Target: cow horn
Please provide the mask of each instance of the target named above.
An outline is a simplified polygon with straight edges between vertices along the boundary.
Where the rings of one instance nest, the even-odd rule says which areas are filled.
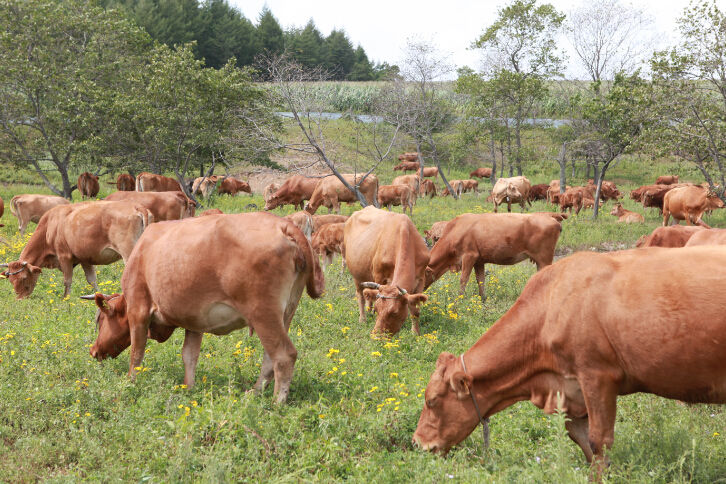
[[[407,291],[399,286],[396,286],[398,289],[401,295],[406,295],[407,293]]]
[[[81,299],[86,300],[95,300],[95,294],[90,294],[88,295],[84,295],[80,296]]]
[[[375,282],[363,282],[361,285],[362,287],[370,289],[379,289],[381,285]]]
[[[3,264],[0,264],[0,267],[5,267],[5,268],[9,267],[9,264],[5,263],[1,263]]]

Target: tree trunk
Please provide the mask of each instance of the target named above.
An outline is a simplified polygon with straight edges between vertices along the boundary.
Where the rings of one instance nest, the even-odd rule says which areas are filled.
[[[558,162],[560,167],[560,193],[563,193],[563,190],[566,186],[566,166],[567,162],[566,157],[566,151],[567,143],[563,142],[558,158]]]
[[[573,178],[574,179],[576,175],[576,168],[575,157],[572,157],[571,166],[572,170],[571,174],[571,178]]]
[[[593,220],[597,219],[599,212],[599,203],[601,191],[602,183],[605,177],[606,172],[614,158],[604,163],[598,175],[595,180],[597,186],[595,196],[594,211],[593,216]],[[597,170],[596,166],[593,167]]]
[[[589,179],[590,178],[590,174],[591,168],[590,160],[586,158],[586,169],[585,180]]]
[[[497,167],[496,152],[494,135],[494,131],[492,128],[491,132],[490,145],[490,152],[492,159],[492,173],[490,178],[490,182],[494,185],[496,181],[496,171]]]
[[[515,157],[517,172],[518,176],[522,176],[521,155],[521,118],[522,114],[521,112],[521,108],[518,108],[517,114],[517,118],[515,121],[515,131],[516,153]],[[509,176],[512,176],[511,172]]]
[[[454,191],[450,185],[447,179],[441,166],[438,158],[435,145],[430,138],[429,143],[433,150],[433,159],[434,163],[439,170],[439,174],[445,186],[448,190],[452,197],[458,201],[459,197]],[[420,142],[417,142],[417,148],[420,154]]]

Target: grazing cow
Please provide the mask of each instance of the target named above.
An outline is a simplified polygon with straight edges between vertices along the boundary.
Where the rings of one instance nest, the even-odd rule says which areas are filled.
[[[161,175],[154,174],[146,172],[143,172],[136,176],[136,191],[141,192],[146,192],[183,191],[178,181],[172,178]]]
[[[313,233],[317,232],[322,227],[325,225],[335,223],[345,223],[349,217],[344,215],[330,214],[326,214],[324,215],[313,215]]]
[[[294,175],[286,180],[277,191],[272,194],[266,201],[264,209],[269,210],[289,204],[290,204],[301,210],[304,208],[304,202],[310,199],[321,180],[320,178],[311,178],[300,175]]]
[[[98,336],[89,353],[98,360],[117,356],[130,345],[129,376],[133,378],[143,358],[148,337],[163,343],[177,327],[186,330],[181,352],[185,369],[184,384],[192,388],[203,333],[222,335],[246,326],[258,335],[264,349],[261,371],[253,390],[259,393],[274,376],[276,401],[282,404],[287,398],[297,352],[287,333],[305,287],[311,298],[319,298],[324,289],[323,274],[307,240],[291,222],[269,213],[219,215],[193,218],[177,223],[154,224],[145,232],[128,261],[121,280],[122,294],[88,296],[94,299],[98,308],[96,315]],[[201,260],[200,254],[212,255]]]
[[[358,202],[356,195],[352,192],[335,176],[328,176],[320,181],[312,195],[306,210],[313,215],[321,205],[327,207],[329,212],[334,211],[339,214],[340,212],[340,202],[354,203]],[[342,175],[350,186],[360,183],[359,190],[369,205],[375,205],[377,202],[378,180],[376,176],[371,173],[363,179],[364,175],[344,174]]]
[[[400,170],[403,171],[419,171],[420,167],[420,165],[418,161],[404,161],[393,167],[394,171]]]
[[[402,214],[391,213],[370,206],[351,215],[345,224],[344,235],[344,255],[347,266],[355,282],[360,314],[359,320],[360,324],[365,324],[365,305],[374,306],[377,313],[376,322],[373,331],[397,334],[410,311],[412,319],[412,329],[416,334],[420,334],[418,319],[419,315],[419,305],[427,300],[427,296],[421,293],[424,283],[425,270],[429,259],[428,249],[410,218]]]
[[[229,176],[222,179],[218,190],[220,195],[235,195],[238,193],[243,192],[251,194],[251,189],[249,183],[242,181],[230,176]]]
[[[640,237],[636,243],[636,247],[658,247],[675,248],[684,247],[690,238],[698,231],[705,230],[702,226],[689,226],[673,225],[675,226],[657,227],[651,234]]]
[[[627,223],[644,223],[644,217],[640,214],[626,209],[625,210],[621,203],[617,203],[609,214],[618,217],[618,222]]]
[[[199,216],[200,216],[221,215],[225,213],[221,210],[216,208],[214,208],[206,210],[199,214]]]
[[[384,185],[379,187],[378,192],[378,202],[381,208],[385,207],[390,211],[392,206],[402,206],[402,210],[405,215],[407,206],[411,216],[416,200],[416,193],[408,185]]]
[[[132,175],[128,174],[119,174],[117,178],[116,182],[107,182],[111,185],[115,185],[118,191],[135,191],[135,179]]]
[[[529,194],[529,201],[543,200],[547,200],[547,192],[549,188],[549,184],[539,184],[531,186]]]
[[[603,180],[601,187],[601,192],[600,197],[602,201],[606,202],[609,200],[616,200],[622,198],[622,194],[617,188],[614,182]],[[597,188],[595,184],[593,178],[588,180],[587,188],[591,191],[591,195],[594,201],[595,192]]]
[[[423,176],[426,177],[431,177],[435,178],[438,177],[439,173],[439,169],[436,167],[424,167],[423,170]]]
[[[656,180],[655,184],[670,185],[679,183],[679,176],[677,175],[666,175],[662,176],[658,176]]]
[[[5,274],[12,284],[18,299],[28,297],[33,291],[42,268],[59,268],[63,274],[65,290],[64,297],[69,294],[72,280],[73,268],[80,263],[84,271],[87,280],[97,291],[95,265],[108,265],[120,259],[127,260],[135,243],[149,223],[151,216],[148,210],[132,202],[119,202],[100,201],[57,206],[46,212],[40,220],[37,228],[21,253],[19,260],[10,263]]]
[[[280,189],[280,185],[274,182],[272,182],[264,187],[263,194],[263,200],[267,203],[275,192]]]
[[[428,195],[431,199],[432,198],[437,195],[436,186],[433,181],[427,179],[423,179],[421,183],[419,190],[419,195],[424,197]]]
[[[132,202],[149,210],[153,217],[153,222],[176,220],[194,216],[196,208],[195,202],[188,198],[181,192],[135,192],[119,191],[111,194],[104,199],[107,201],[127,201]]]
[[[677,186],[675,185],[646,185],[648,186],[643,186],[631,193],[631,197],[641,202],[644,208],[655,207],[662,213],[664,197],[671,190]]]
[[[200,195],[204,198],[209,198],[215,188],[216,188],[218,180],[220,177],[216,175],[205,177],[199,177],[194,179],[191,190],[192,195]]]
[[[420,189],[421,183],[421,178],[416,174],[409,175],[402,175],[394,178],[391,185],[404,185],[408,186],[417,193]]]
[[[466,179],[468,180],[462,180],[462,193],[470,192],[470,191],[475,193],[479,196],[478,186],[479,182],[476,180],[470,179]]]
[[[711,228],[713,229],[700,230],[693,234],[685,245],[686,247],[706,245],[726,245],[726,229],[721,229]]]
[[[478,168],[470,173],[470,178],[490,178],[492,174],[492,168],[482,167]]]
[[[313,219],[310,213],[304,210],[302,210],[285,216],[285,218],[293,222],[302,232],[309,241],[312,236],[314,225]]]
[[[464,191],[464,180],[449,180],[449,185],[455,194],[456,194],[459,198]],[[442,197],[445,197],[451,195],[447,186],[442,192]]]
[[[580,210],[587,205],[594,206],[594,199],[591,194],[591,193],[587,187],[570,187],[564,193],[560,193],[558,199],[561,212],[564,213],[568,208],[571,215],[574,208],[575,214],[579,214]]]
[[[314,252],[323,258],[322,266],[324,271],[327,266],[331,264],[334,254],[343,254],[344,240],[344,223],[331,223],[323,226],[314,233],[311,243]],[[345,259],[342,257],[342,265],[345,266]]]
[[[438,241],[443,235],[445,229],[449,221],[440,221],[433,223],[429,231],[424,231],[425,238],[431,245],[435,245]]]
[[[99,185],[99,181],[97,176],[89,172],[85,172],[78,176],[77,185],[78,189],[82,196],[82,199],[91,198],[95,198],[98,194],[100,188]]]
[[[398,157],[399,161],[402,161],[415,162],[418,160],[419,156],[418,152],[405,152],[407,153],[400,154]]]
[[[693,403],[726,403],[724,372],[726,361],[722,335],[726,334],[726,313],[722,301],[713,295],[726,293],[726,250],[719,247],[698,247],[675,250],[654,248],[602,253],[580,252],[559,261],[532,276],[514,305],[468,350],[458,357],[446,352],[441,354],[425,391],[425,403],[412,440],[424,449],[444,454],[467,437],[481,423],[486,427],[489,417],[521,400],[528,400],[548,414],[563,412],[567,418],[565,428],[599,475],[607,464],[604,454],[614,442],[617,396],[642,392]],[[674,294],[680,302],[687,301],[687,306],[674,302]]]
[[[494,212],[496,213],[499,205],[506,202],[508,206],[508,212],[511,212],[511,203],[519,203],[524,212],[527,203],[532,204],[529,201],[529,193],[531,185],[528,179],[523,176],[517,176],[509,178],[499,178],[492,189],[494,205]]]
[[[67,199],[57,196],[30,194],[15,195],[10,202],[10,211],[18,220],[20,234],[24,235],[28,222],[38,223],[40,219],[48,210],[59,205],[66,205],[70,203]]]
[[[695,185],[677,187],[669,191],[664,197],[663,210],[663,226],[666,226],[671,215],[674,217],[674,223],[678,223],[681,220],[686,220],[687,225],[699,225],[709,228],[711,228],[700,219],[706,210],[724,207],[724,203],[715,193],[708,189]]]
[[[448,223],[442,237],[431,250],[430,259],[426,272],[426,289],[448,271],[461,271],[460,284],[460,295],[464,293],[473,268],[478,284],[478,291],[483,302],[486,298],[485,287],[485,263],[512,265],[530,258],[536,264],[538,270],[552,263],[556,244],[561,231],[561,224],[551,217],[539,215],[517,214],[469,214],[459,215]]]

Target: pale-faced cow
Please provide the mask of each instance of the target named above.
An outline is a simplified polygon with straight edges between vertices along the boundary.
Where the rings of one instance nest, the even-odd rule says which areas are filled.
[[[626,209],[625,210],[621,203],[617,203],[609,214],[618,217],[618,222],[625,223],[644,223],[644,217],[640,214]]]
[[[523,176],[517,176],[509,178],[499,178],[492,189],[494,205],[494,212],[496,213],[500,204],[507,203],[508,208],[508,212],[511,212],[511,203],[519,203],[524,212],[527,203],[532,204],[529,200],[529,193],[531,185],[528,179]]]
[[[41,217],[49,210],[59,205],[66,205],[70,203],[67,199],[57,196],[30,194],[15,195],[10,202],[10,211],[18,220],[20,234],[24,235],[28,222],[38,223]]]

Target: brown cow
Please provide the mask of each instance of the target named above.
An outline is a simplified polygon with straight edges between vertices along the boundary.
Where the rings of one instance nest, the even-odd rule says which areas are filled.
[[[306,210],[313,215],[321,205],[325,206],[329,212],[334,211],[340,214],[340,202],[354,203],[358,202],[356,195],[352,192],[335,176],[328,176],[320,181],[312,195]],[[360,184],[359,190],[368,203],[374,206],[377,202],[378,178],[372,173],[363,178],[364,175],[344,174],[342,175],[349,185]]]
[[[660,247],[673,248],[684,247],[690,238],[698,231],[705,230],[702,226],[687,226],[675,225],[666,227],[657,227],[651,234],[640,237],[636,243],[636,247]]]
[[[637,197],[639,192],[639,200],[645,208],[653,207],[657,208],[662,213],[664,197],[671,190],[678,185],[647,185],[639,188],[636,192]],[[631,197],[634,195],[631,191]]]
[[[549,188],[549,184],[539,184],[531,186],[529,194],[529,201],[543,200],[547,200],[547,192]]]
[[[15,195],[10,202],[10,211],[18,220],[20,234],[24,235],[28,222],[38,223],[41,218],[48,210],[59,205],[66,205],[70,203],[67,199],[58,196],[29,194]]]
[[[314,233],[311,243],[314,252],[323,258],[322,266],[324,271],[327,266],[331,264],[334,254],[343,254],[344,240],[344,223],[331,223],[323,226]],[[345,266],[345,259],[342,257],[342,265]]]
[[[255,213],[198,217],[175,223],[154,224],[145,232],[128,261],[121,280],[123,294],[88,296],[96,301],[98,336],[89,353],[100,361],[107,357],[116,357],[130,345],[129,377],[133,378],[143,359],[148,337],[163,342],[179,327],[186,331],[181,353],[185,369],[184,384],[192,388],[203,333],[222,335],[247,326],[258,335],[264,349],[261,371],[253,390],[259,393],[274,376],[276,401],[282,404],[287,398],[297,352],[287,333],[305,287],[311,298],[319,298],[324,288],[323,274],[307,240],[291,222],[271,214]],[[211,256],[200,262],[200,253]],[[180,277],[184,283],[173,283]]]
[[[532,215],[544,215],[552,217],[554,219],[559,222],[562,222],[568,218],[568,214],[566,213],[548,212],[533,212]]]
[[[559,205],[559,198],[562,193],[571,187],[568,185],[565,186],[565,190],[561,192],[560,187],[560,180],[552,180],[549,185],[547,192],[547,201],[552,204]]]
[[[462,180],[462,193],[471,192],[469,191],[476,193],[478,197],[479,193],[478,186],[479,182],[476,180],[470,179],[466,179],[468,180]]]
[[[345,223],[349,217],[344,215],[330,214],[326,214],[324,215],[313,215],[313,233],[317,232],[322,226],[333,223]]]
[[[679,176],[677,175],[666,175],[662,176],[658,176],[656,180],[655,184],[670,185],[679,183]]]
[[[431,177],[435,178],[438,177],[439,173],[439,169],[436,167],[424,167],[423,170],[423,176],[426,177]]]
[[[137,192],[146,192],[183,191],[178,181],[172,178],[161,175],[154,174],[146,172],[143,172],[136,176],[136,183],[135,187]]]
[[[220,195],[235,195],[238,193],[243,192],[251,194],[251,189],[249,183],[242,181],[230,176],[229,176],[222,179],[218,191]]]
[[[686,247],[706,245],[726,245],[726,229],[718,229],[715,228],[711,229],[698,231],[689,239],[685,245]]]
[[[433,181],[427,179],[423,179],[421,183],[419,190],[419,195],[424,197],[428,195],[431,199],[432,198],[437,195],[436,186]]]
[[[622,194],[617,188],[615,183],[610,181],[603,180],[601,187],[601,192],[600,197],[602,201],[606,202],[609,200],[616,200],[622,198]],[[587,188],[591,191],[591,195],[594,201],[595,192],[597,188],[595,184],[593,178],[588,180]]]
[[[413,162],[417,161],[419,156],[418,152],[406,152],[404,153],[399,155],[398,158],[399,161],[406,161]]]
[[[419,171],[420,167],[420,165],[418,161],[403,161],[394,167],[393,170],[395,171],[399,170],[404,171]]]
[[[709,228],[711,228],[700,219],[706,210],[725,207],[723,201],[714,193],[708,189],[694,185],[676,187],[670,191],[664,196],[663,211],[663,226],[666,226],[671,215],[672,215],[676,224],[681,220],[686,220],[688,225],[699,225]]]
[[[117,178],[116,182],[108,182],[112,185],[115,185],[118,191],[135,191],[135,179],[132,175],[128,174],[119,174]]]
[[[301,210],[304,208],[304,202],[310,199],[317,186],[321,180],[320,178],[311,178],[300,175],[294,175],[286,180],[281,186],[265,203],[265,210],[271,210],[275,208],[289,204],[293,205]]]
[[[492,174],[492,168],[482,167],[478,168],[470,173],[470,178],[490,178]]]
[[[424,231],[424,235],[427,240],[431,245],[435,245],[438,241],[443,235],[445,229],[449,221],[440,221],[433,223],[429,231]]]
[[[695,247],[676,250],[655,248],[602,253],[580,252],[559,261],[532,276],[514,305],[461,357],[442,352],[425,391],[425,403],[412,440],[424,449],[444,453],[467,437],[481,421],[484,426],[489,417],[519,401],[528,400],[547,413],[564,412],[568,434],[600,474],[607,463],[603,453],[613,445],[618,395],[645,392],[693,403],[726,403],[724,372],[726,361],[722,335],[726,334],[726,313],[720,299],[712,296],[726,292],[726,250],[719,247]],[[689,307],[674,305],[674,294]]]
[[[0,216],[1,218],[4,213],[4,202],[2,198],[0,198]],[[5,225],[0,223],[0,227],[5,227],[3,226]]]
[[[644,223],[644,217],[640,214],[626,209],[625,210],[621,203],[617,203],[609,214],[618,217],[618,222],[629,223]]]
[[[216,188],[218,180],[220,177],[216,175],[211,175],[213,176],[195,178],[192,184],[192,188],[191,189],[192,195],[200,195],[204,198],[209,198],[215,188]]]
[[[153,217],[153,222],[176,220],[194,216],[196,208],[195,202],[194,202],[181,192],[135,192],[119,191],[111,194],[104,199],[107,201],[128,201],[144,207],[150,211]]]
[[[463,295],[473,268],[474,269],[480,297],[485,302],[485,264],[512,265],[527,259],[533,260],[539,270],[548,265],[552,264],[555,247],[561,231],[561,224],[549,216],[521,214],[473,214],[469,213],[458,216],[448,223],[442,237],[431,251],[429,264],[426,270],[426,289],[448,271],[461,271],[460,284],[460,294]]]
[[[85,172],[80,174],[77,181],[77,185],[78,189],[82,196],[82,199],[91,198],[95,198],[98,194],[100,188],[99,185],[98,177],[90,172]]]
[[[199,216],[200,216],[221,215],[225,213],[221,210],[216,208],[214,208],[206,210],[199,214]]]
[[[529,200],[529,193],[531,185],[528,179],[523,176],[517,176],[509,178],[499,178],[492,189],[494,205],[494,212],[496,213],[499,205],[506,202],[508,206],[508,212],[511,212],[511,203],[519,203],[524,212],[527,203],[532,204]]]
[[[449,180],[449,185],[456,195],[460,197],[464,190],[464,180]],[[445,187],[442,193],[442,198],[450,195],[448,187]]]
[[[561,212],[564,213],[568,208],[571,215],[574,208],[575,214],[579,214],[580,210],[587,205],[594,206],[594,200],[589,189],[585,187],[570,187],[564,193],[560,193],[558,199]]]
[[[280,185],[274,182],[272,182],[264,187],[263,194],[263,200],[267,203],[275,192],[280,189]]]
[[[420,189],[421,182],[421,178],[416,174],[409,175],[402,175],[394,178],[391,185],[404,185],[408,186],[417,193]]]
[[[428,249],[410,218],[404,215],[388,212],[369,206],[351,215],[345,224],[344,235],[345,261],[355,282],[360,314],[359,323],[365,324],[365,305],[374,306],[377,313],[376,322],[373,331],[397,334],[410,311],[412,319],[412,329],[416,334],[420,334],[418,321],[419,313],[419,305],[427,300],[427,296],[421,293],[424,283],[425,270],[429,259]]]
[[[64,297],[69,294],[72,280],[73,269],[78,263],[82,266],[88,282],[97,290],[95,265],[108,265],[120,259],[127,260],[135,243],[148,225],[151,216],[148,210],[132,202],[121,202],[99,201],[57,206],[46,212],[40,220],[38,226],[20,255],[19,260],[10,263],[5,274],[13,285],[18,299],[28,297],[33,291],[42,268],[59,268],[63,274],[65,290]]]
[[[381,208],[385,207],[390,211],[392,206],[402,206],[402,210],[405,215],[407,206],[412,217],[413,208],[416,202],[416,193],[408,185],[384,185],[379,187],[378,192],[378,201]]]
[[[312,236],[314,225],[313,219],[310,213],[304,210],[302,210],[285,216],[285,218],[293,222],[302,232],[309,241]]]

